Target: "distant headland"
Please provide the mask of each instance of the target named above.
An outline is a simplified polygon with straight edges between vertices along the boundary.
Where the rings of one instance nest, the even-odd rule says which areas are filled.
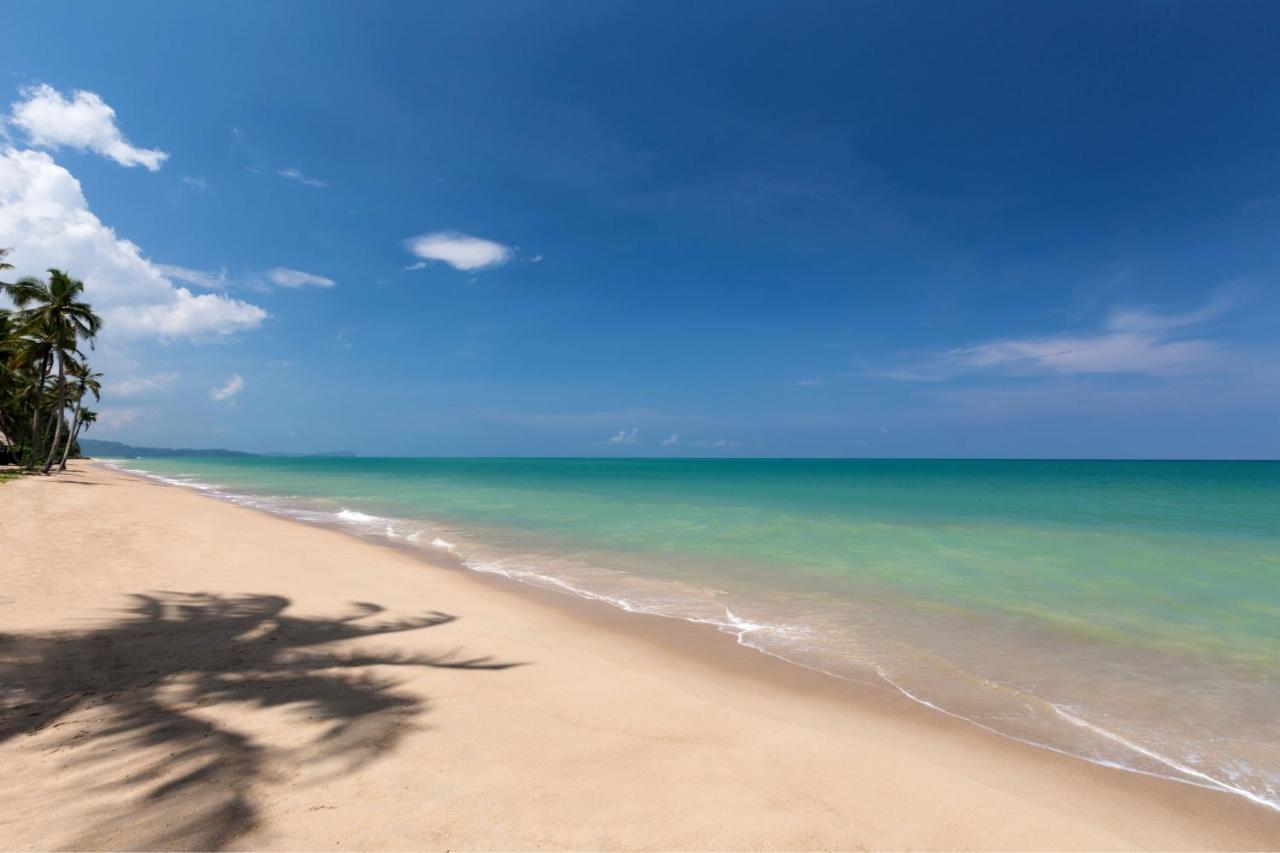
[[[136,446],[116,441],[81,438],[79,444],[82,454],[87,456],[108,457],[236,457],[293,456],[311,458],[324,457],[345,458],[354,457],[358,454],[351,451],[339,450],[311,454],[291,453],[253,453],[220,448],[167,448]]]

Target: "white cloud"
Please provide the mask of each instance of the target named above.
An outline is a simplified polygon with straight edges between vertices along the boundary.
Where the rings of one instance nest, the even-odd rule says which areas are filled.
[[[242,376],[238,373],[231,376],[223,385],[212,388],[209,393],[210,399],[219,402],[224,402],[230,400],[239,394],[244,387],[245,383]]]
[[[624,445],[634,445],[638,443],[638,428],[632,428],[629,432],[625,430],[620,430],[614,435],[609,438],[609,443]]]
[[[825,381],[821,378],[800,379],[797,384],[802,387],[815,387],[822,386]]]
[[[436,261],[443,262],[459,270],[472,271],[500,266],[508,262],[514,255],[513,249],[497,242],[452,231],[443,231],[424,234],[411,238],[405,242],[406,248],[424,262],[413,265],[410,269],[422,268],[427,262]]]
[[[678,433],[674,433],[661,441],[661,445],[669,447],[674,446],[679,443],[679,437]]]
[[[249,303],[216,294],[193,295],[184,288],[175,288],[171,302],[164,304],[134,306],[104,311],[103,316],[112,332],[132,337],[155,337],[165,340],[180,338],[202,341],[230,335],[240,331],[256,328],[268,315],[263,309]]]
[[[181,184],[206,193],[210,188],[208,182],[202,177],[186,175],[181,178]]]
[[[221,337],[258,327],[268,314],[260,307],[219,294],[195,295],[171,281],[172,268],[164,268],[145,258],[137,245],[120,237],[91,212],[78,181],[45,152],[7,148],[0,151],[0,246],[15,247],[9,259],[15,266],[14,275],[45,275],[49,267],[61,268],[85,282],[87,298],[104,318],[104,336],[204,339]]]
[[[322,180],[311,178],[303,174],[300,170],[291,167],[277,171],[277,175],[316,188],[324,188],[328,187],[328,183]]]
[[[286,288],[299,288],[309,286],[325,288],[331,288],[335,286],[335,281],[329,278],[289,268],[278,267],[267,271],[267,278],[275,285]]]
[[[181,376],[175,372],[164,372],[148,376],[135,376],[127,377],[112,383],[107,387],[106,391],[110,396],[122,398],[145,397],[160,393],[172,387]]]
[[[14,104],[9,120],[25,132],[32,146],[54,149],[65,146],[81,150],[90,150],[127,167],[141,165],[151,171],[157,171],[169,155],[159,149],[141,149],[130,144],[116,125],[116,112],[94,92],[74,91],[69,99],[47,84],[21,88],[20,93],[23,99]]]

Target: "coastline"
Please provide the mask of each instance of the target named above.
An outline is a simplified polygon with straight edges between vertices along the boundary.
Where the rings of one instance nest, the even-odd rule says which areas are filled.
[[[190,702],[198,718],[217,717],[265,754],[253,773],[152,793],[166,782],[160,770],[145,785],[105,784],[90,797],[75,796],[79,770],[58,772],[68,759],[110,740],[114,764],[131,765],[157,747],[101,734],[110,721],[77,710],[75,744],[54,723],[1,744],[0,794],[16,805],[0,825],[5,848],[126,846],[579,848],[1264,849],[1280,845],[1280,814],[1227,794],[1112,769],[1014,741],[937,713],[887,689],[834,679],[744,647],[711,626],[624,612],[603,603],[574,598],[228,503],[117,471],[79,463],[69,478],[19,480],[0,489],[0,505],[15,524],[0,531],[1,552],[17,556],[10,587],[0,595],[11,617],[4,630],[20,637],[88,629],[115,620],[126,596],[161,590],[230,596],[256,592],[290,599],[285,612],[338,613],[357,600],[386,606],[398,618],[437,609],[457,619],[369,640],[402,654],[456,647],[455,657],[418,671],[394,658],[371,662],[346,677],[395,678],[388,692],[419,708],[373,757],[363,736],[338,754],[318,750],[330,727],[274,756],[275,737],[296,741],[316,700],[226,699],[226,690],[170,697],[171,688],[209,677],[208,666],[177,670],[156,702]],[[72,535],[36,548],[35,516],[72,518]],[[211,820],[205,799],[238,790],[241,816]],[[80,813],[111,808],[145,818],[105,828]],[[458,660],[486,659],[523,665],[501,670],[458,667]],[[234,656],[218,665],[217,681],[237,680]],[[334,637],[347,655],[365,646],[358,638]],[[378,713],[352,720],[358,730]]]

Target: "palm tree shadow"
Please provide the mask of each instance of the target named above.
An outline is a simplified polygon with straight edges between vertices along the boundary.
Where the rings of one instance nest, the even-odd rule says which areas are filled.
[[[287,752],[293,763],[335,762],[343,773],[391,750],[414,726],[414,718],[427,710],[425,702],[369,668],[392,666],[498,671],[520,665],[452,652],[436,655],[334,650],[326,645],[445,625],[457,617],[435,611],[413,619],[375,619],[384,609],[372,603],[356,603],[352,613],[323,619],[286,615],[291,600],[275,595],[226,596],[164,592],[136,596],[119,622],[93,631],[44,635],[0,635],[0,741],[64,725],[71,734],[54,736],[79,769],[103,769],[91,775],[100,790],[128,788],[130,807],[103,820],[71,847],[220,849],[258,823],[253,786],[271,775],[267,761],[282,749],[211,722],[201,709],[230,702],[262,709],[286,708],[321,724],[320,734]],[[122,779],[111,774],[120,754],[136,757]]]

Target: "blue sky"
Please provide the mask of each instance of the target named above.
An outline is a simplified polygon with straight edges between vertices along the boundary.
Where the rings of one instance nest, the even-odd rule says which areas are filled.
[[[23,274],[56,264],[81,277],[109,321],[96,355],[108,378],[97,436],[148,444],[383,454],[1280,457],[1280,93],[1279,8],[1271,4],[592,3],[138,3],[15,7],[7,14],[5,151],[0,167],[0,239]]]

